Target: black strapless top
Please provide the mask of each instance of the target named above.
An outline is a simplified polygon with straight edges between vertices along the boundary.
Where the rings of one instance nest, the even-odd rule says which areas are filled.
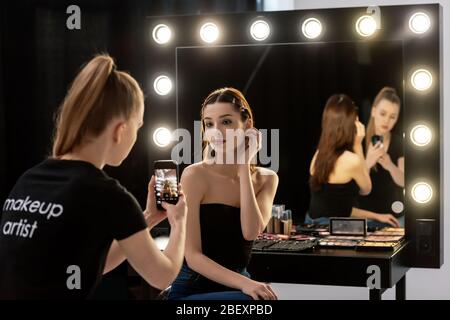
[[[323,217],[350,217],[352,210],[352,208],[356,206],[358,194],[359,194],[359,188],[357,184],[353,179],[350,182],[342,184],[333,184],[327,183],[322,185],[321,189],[317,191],[311,191],[311,197],[309,210],[309,214],[313,219]]]
[[[200,204],[200,218],[201,236],[202,250],[203,254],[226,268],[233,270],[238,270],[246,268],[250,259],[253,242],[244,239],[241,226],[240,217],[240,208],[228,205],[216,203]]]

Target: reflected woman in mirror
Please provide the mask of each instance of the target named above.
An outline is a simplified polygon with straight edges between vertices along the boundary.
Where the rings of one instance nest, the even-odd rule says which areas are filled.
[[[253,242],[259,234],[263,232],[271,217],[271,211],[278,184],[278,178],[275,172],[265,168],[257,167],[253,162],[260,147],[261,135],[254,127],[252,110],[241,92],[233,88],[222,88],[210,93],[203,103],[201,111],[203,150],[203,160],[187,167],[183,172],[181,179],[188,204],[187,238],[184,264],[180,273],[170,288],[169,299],[209,300],[241,300],[256,299],[273,300],[277,297],[270,285],[252,280],[246,270],[250,257]],[[237,159],[242,161],[229,161],[227,155]]]
[[[403,143],[403,138],[392,131],[398,120],[400,111],[400,99],[395,90],[389,87],[384,87],[377,95],[374,100],[371,111],[371,117],[369,121],[365,141],[366,158],[365,162],[367,167],[370,171],[370,175],[373,186],[370,195],[358,197],[357,214],[364,214],[368,215],[375,214],[381,215],[386,218],[381,223],[373,222],[368,224],[375,227],[392,226],[396,227],[404,226],[404,218],[401,214],[403,209],[404,166]],[[400,217],[400,221],[396,218]]]
[[[322,131],[317,150],[310,164],[310,180],[311,198],[309,212],[306,216],[305,224],[329,224],[329,217],[349,217],[353,215],[352,210],[359,194],[366,195],[370,193],[372,187],[368,169],[365,162],[362,144],[365,134],[365,129],[363,124],[359,122],[357,108],[354,103],[346,94],[335,94],[328,99],[322,117]]]

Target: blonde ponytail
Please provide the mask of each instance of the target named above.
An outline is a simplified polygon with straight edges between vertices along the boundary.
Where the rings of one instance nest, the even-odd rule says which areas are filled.
[[[106,126],[114,117],[123,116],[127,120],[131,115],[143,102],[143,94],[137,82],[128,74],[117,70],[113,59],[107,55],[98,55],[85,66],[76,77],[58,111],[56,119],[56,128],[53,146],[53,157],[57,158],[72,151],[74,147],[81,145],[87,137],[95,137],[102,133]]]

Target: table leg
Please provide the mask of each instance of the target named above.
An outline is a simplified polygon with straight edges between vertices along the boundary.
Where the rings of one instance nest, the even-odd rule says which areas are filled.
[[[406,300],[406,273],[396,284],[396,300]]]
[[[381,300],[382,292],[382,290],[380,289],[369,289],[369,300],[377,300],[375,301]]]

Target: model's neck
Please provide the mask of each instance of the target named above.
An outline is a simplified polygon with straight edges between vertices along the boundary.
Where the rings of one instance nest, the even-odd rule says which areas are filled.
[[[235,179],[239,177],[239,173],[238,166],[237,164],[212,164],[210,168],[219,174],[227,177],[233,179]]]

